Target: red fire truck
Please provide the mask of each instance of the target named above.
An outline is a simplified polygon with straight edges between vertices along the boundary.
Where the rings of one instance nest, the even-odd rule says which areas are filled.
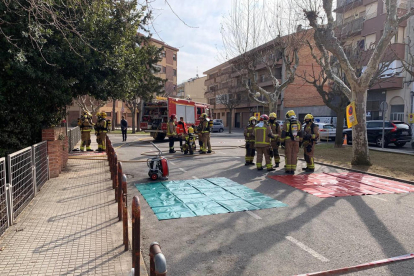
[[[141,119],[140,128],[146,132],[149,132],[155,140],[164,140],[167,132],[167,124],[169,119],[172,114],[176,114],[177,122],[181,116],[188,127],[193,124],[197,126],[200,123],[199,118],[202,113],[207,113],[208,117],[210,117],[209,105],[204,103],[198,103],[190,100],[168,97],[157,97],[152,102],[145,102],[141,114]]]

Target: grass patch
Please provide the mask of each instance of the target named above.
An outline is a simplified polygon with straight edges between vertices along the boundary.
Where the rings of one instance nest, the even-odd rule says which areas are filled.
[[[413,156],[401,154],[376,151],[370,151],[370,154],[372,166],[355,166],[351,165],[352,155],[352,146],[345,146],[341,148],[336,148],[331,144],[320,144],[315,147],[315,161],[339,166],[352,169],[393,177],[399,178],[411,181],[414,181]],[[300,156],[303,157],[303,152],[301,148]]]
[[[122,131],[120,130],[113,130],[115,131],[111,131],[108,133],[113,134],[122,134]],[[148,135],[150,134],[142,131],[139,131],[138,133],[138,131],[134,134],[148,134]],[[132,134],[132,130],[127,130],[127,134]]]

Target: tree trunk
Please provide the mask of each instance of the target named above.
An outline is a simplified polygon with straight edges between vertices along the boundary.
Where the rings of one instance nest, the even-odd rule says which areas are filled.
[[[336,129],[335,146],[333,147],[337,148],[341,148],[343,144],[343,134],[344,118],[346,110],[346,106],[344,107],[339,107],[339,110],[335,113],[337,113],[337,124]]]
[[[233,133],[231,132],[232,130],[232,113],[233,109],[229,109],[230,113],[229,120],[229,134]]]
[[[357,117],[358,124],[352,127],[352,138],[353,158],[351,164],[354,165],[362,165],[369,166],[371,165],[368,146],[367,132],[366,123],[366,114],[367,92],[367,88],[356,87],[352,89],[352,101],[355,101],[355,113]]]
[[[112,114],[112,123],[111,130],[113,131],[115,130],[116,118],[115,110],[116,104],[116,100],[114,99],[113,98]]]
[[[140,111],[138,108],[138,111],[136,115],[137,117],[137,125],[136,129],[138,132],[141,131],[140,126],[140,122],[141,124],[140,117],[141,117],[140,114],[141,116]]]
[[[136,105],[137,104],[133,103],[132,114],[131,113],[132,117],[131,115],[132,119],[132,134],[135,134],[136,132],[136,126],[135,128],[136,124],[135,126],[136,120]]]
[[[275,112],[277,115],[277,103],[275,103],[271,101],[270,101],[268,105],[269,110],[269,114],[268,115],[273,112]]]

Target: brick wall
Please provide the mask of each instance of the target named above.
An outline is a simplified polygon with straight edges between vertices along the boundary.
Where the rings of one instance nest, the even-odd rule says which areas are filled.
[[[57,127],[55,128],[42,129],[42,140],[47,142],[48,150],[49,162],[50,178],[58,177],[62,170],[66,166],[68,159],[68,138],[66,135],[66,128]],[[64,139],[60,141],[59,136],[63,135]]]

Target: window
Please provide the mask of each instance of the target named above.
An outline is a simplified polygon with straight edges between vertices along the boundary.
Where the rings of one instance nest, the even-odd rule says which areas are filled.
[[[173,75],[176,76],[177,76],[177,70],[175,69],[173,69]]]
[[[215,105],[216,101],[216,99],[214,98],[210,98],[209,101],[210,106],[211,105]]]
[[[161,53],[161,57],[166,57],[166,52],[164,51],[162,52]]]
[[[333,129],[336,128],[332,125],[323,125],[323,129]]]
[[[164,65],[162,68],[162,73],[166,73],[166,67]]]
[[[176,54],[173,54],[173,60],[176,61],[177,59]]]
[[[111,117],[111,112],[106,112],[107,116],[110,117]]]
[[[261,82],[265,82],[266,81],[266,77],[263,73],[263,75],[261,75]]]

